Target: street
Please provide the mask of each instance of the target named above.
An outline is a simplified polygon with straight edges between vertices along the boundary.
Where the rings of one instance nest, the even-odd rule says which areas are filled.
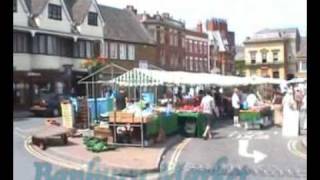
[[[300,138],[295,138],[291,139],[282,137],[281,132],[281,128],[273,127],[269,129],[261,130],[246,130],[233,127],[231,120],[215,122],[213,131],[214,133],[214,139],[209,140],[205,140],[197,138],[185,138],[184,141],[172,148],[165,154],[161,163],[162,168],[165,164],[169,168],[173,169],[175,172],[179,169],[179,165],[184,165],[180,175],[184,180],[189,174],[190,170],[194,170],[201,171],[205,170],[209,171],[217,167],[219,161],[221,162],[220,166],[227,172],[235,171],[235,169],[244,170],[247,174],[246,179],[306,179],[306,159],[294,153],[288,144],[293,140],[297,140]],[[43,162],[43,160],[38,159],[29,153],[24,146],[25,140],[31,132],[36,130],[43,125],[45,118],[40,118],[28,117],[26,118],[16,118],[14,121],[14,179],[18,180],[35,179],[36,175],[36,171],[35,162]],[[52,173],[61,168],[56,165],[53,165]],[[162,170],[161,174],[167,172]]]
[[[13,160],[14,158],[14,173],[13,175],[15,180],[32,180],[36,179],[36,171],[35,164],[33,163],[40,162],[45,162],[42,160],[38,159],[29,153],[26,149],[24,143],[25,145],[25,139],[34,131],[42,125],[43,125],[45,119],[43,118],[25,118],[21,117],[23,118],[15,118],[14,121],[13,143],[14,155]],[[52,172],[60,168],[54,165],[52,165]]]
[[[226,171],[230,172],[235,169],[240,169],[244,168],[248,174],[247,179],[306,179],[306,159],[298,156],[293,153],[291,148],[288,147],[288,143],[292,141],[292,139],[282,137],[281,132],[281,128],[273,127],[269,129],[261,130],[251,130],[247,131],[243,129],[234,128],[231,121],[223,122],[215,122],[214,134],[215,132],[214,139],[205,141],[205,140],[197,138],[191,138],[187,145],[184,148],[177,151],[177,147],[170,150],[166,155],[162,164],[173,164],[177,167],[182,164],[184,164],[183,172],[187,173],[193,169],[200,169],[211,170],[216,166],[218,161],[223,162],[223,166]],[[184,174],[184,179],[190,174]],[[300,138],[292,138],[296,140]]]

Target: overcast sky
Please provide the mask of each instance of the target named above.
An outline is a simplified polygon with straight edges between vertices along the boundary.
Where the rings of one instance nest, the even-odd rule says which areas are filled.
[[[228,23],[229,30],[235,32],[236,40],[236,44],[241,44],[245,38],[264,28],[276,28],[295,27],[299,28],[300,34],[305,37],[306,33],[306,21],[307,16],[306,9],[306,0],[97,0],[99,4],[120,8],[124,8],[128,5],[133,5],[138,11],[138,13],[142,13],[145,11],[150,14],[153,14],[159,11],[159,13],[168,12],[176,19],[183,19],[186,23],[186,28],[194,28],[199,21],[205,22],[206,19],[214,17],[226,19]]]

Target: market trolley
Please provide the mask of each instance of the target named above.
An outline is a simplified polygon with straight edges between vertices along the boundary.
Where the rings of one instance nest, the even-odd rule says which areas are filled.
[[[239,115],[240,122],[242,122],[243,123],[246,130],[253,128],[263,129],[263,128],[273,124],[272,119],[272,112],[270,107],[262,107],[264,108],[260,108],[245,110],[240,110]]]
[[[42,150],[44,150],[46,149],[48,144],[48,140],[53,137],[60,137],[63,142],[63,143],[65,146],[68,142],[68,137],[67,135],[69,131],[68,130],[68,129],[58,126],[54,125],[49,125],[42,128],[38,131],[33,134],[32,137],[32,143],[39,146]]]

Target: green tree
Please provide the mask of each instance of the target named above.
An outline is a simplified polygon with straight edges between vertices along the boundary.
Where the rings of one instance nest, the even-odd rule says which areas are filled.
[[[245,61],[243,60],[239,60],[235,61],[235,63],[236,75],[245,76]]]

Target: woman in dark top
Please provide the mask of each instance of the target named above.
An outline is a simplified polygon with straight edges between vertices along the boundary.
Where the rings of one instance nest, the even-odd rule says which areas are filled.
[[[120,90],[120,93],[117,94],[116,99],[116,109],[118,110],[122,110],[126,108],[126,95],[124,90]]]

